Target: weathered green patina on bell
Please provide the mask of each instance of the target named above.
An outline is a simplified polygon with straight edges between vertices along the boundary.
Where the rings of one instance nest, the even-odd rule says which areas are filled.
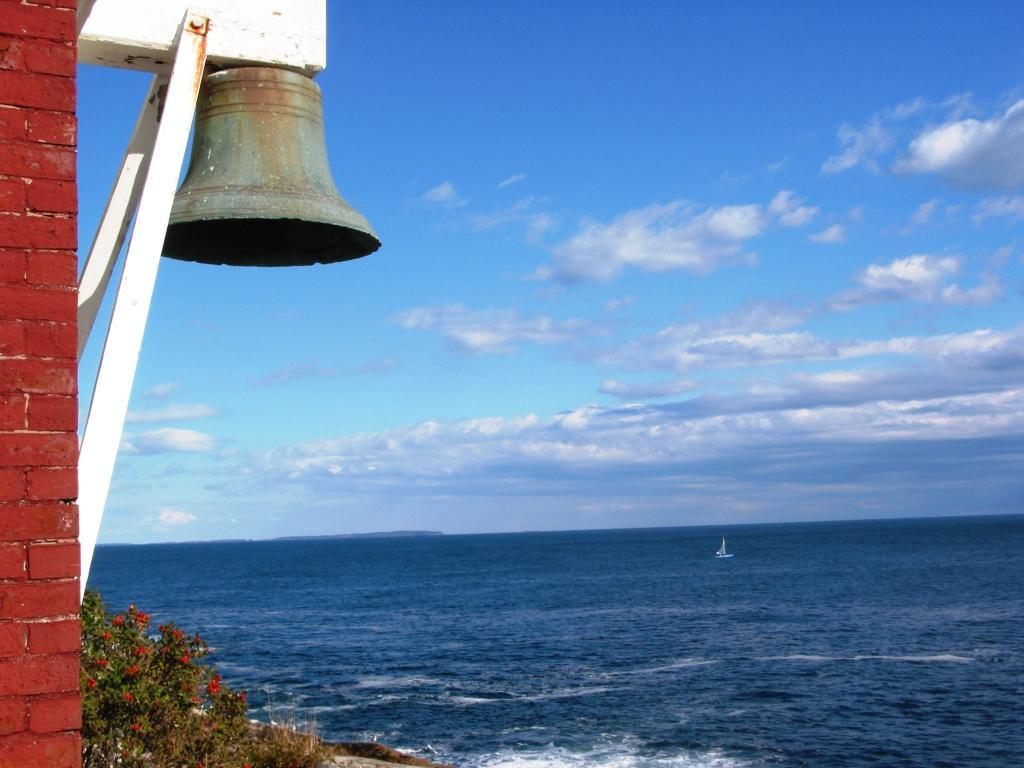
[[[342,261],[365,256],[381,246],[368,221],[340,196],[331,176],[325,147],[321,90],[310,78],[287,70],[267,67],[245,67],[216,72],[206,77],[198,106],[192,153],[187,174],[175,197],[163,250],[164,256],[203,263],[249,266],[287,266]]]

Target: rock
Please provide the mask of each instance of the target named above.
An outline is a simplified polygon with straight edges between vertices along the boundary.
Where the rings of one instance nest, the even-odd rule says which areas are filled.
[[[336,752],[332,763],[327,764],[326,768],[379,768],[398,765],[415,766],[422,768],[452,768],[452,767],[407,754],[383,745],[371,742],[356,742],[339,744],[325,743],[324,747],[329,751]]]

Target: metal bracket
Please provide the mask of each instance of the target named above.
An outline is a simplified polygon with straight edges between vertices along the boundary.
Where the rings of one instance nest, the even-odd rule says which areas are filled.
[[[125,421],[170,212],[206,63],[208,18],[189,11],[183,19],[162,110],[158,110],[155,95],[162,84],[159,76],[155,78],[116,182],[83,275],[78,315],[86,333],[79,338],[80,352],[89,333],[133,213],[135,221],[95,383],[79,457],[79,503],[82,594],[85,589]],[[138,179],[144,178],[139,194]]]

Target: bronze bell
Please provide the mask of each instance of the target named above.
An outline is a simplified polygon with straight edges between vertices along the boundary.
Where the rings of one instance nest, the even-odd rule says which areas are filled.
[[[206,77],[199,100],[191,158],[187,174],[175,197],[163,250],[165,256],[188,261],[248,266],[285,266],[335,262],[361,257],[378,250],[380,242],[367,220],[340,197],[331,176],[326,154],[321,91],[311,78],[286,70],[268,67],[244,67],[216,72]]]

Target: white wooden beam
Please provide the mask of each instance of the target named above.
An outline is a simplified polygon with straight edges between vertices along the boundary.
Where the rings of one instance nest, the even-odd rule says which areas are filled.
[[[206,62],[206,37],[208,22],[207,18],[188,13],[181,24],[179,39],[147,176],[144,184],[94,388],[79,458],[79,482],[80,540],[82,565],[81,587],[84,592],[125,421],[170,212]]]
[[[105,210],[92,244],[79,282],[78,305],[78,355],[80,360],[107,288],[114,266],[122,248],[129,224],[137,208],[143,180],[147,174],[157,131],[159,110],[162,97],[161,91],[166,92],[168,78],[164,75],[154,75],[150,89],[142,108]]]
[[[173,43],[183,13],[188,10],[211,19],[207,56],[211,64],[223,67],[249,65],[280,66],[313,75],[326,67],[326,0],[92,0],[91,7],[80,13],[79,62],[158,72],[167,71],[173,58]]]

